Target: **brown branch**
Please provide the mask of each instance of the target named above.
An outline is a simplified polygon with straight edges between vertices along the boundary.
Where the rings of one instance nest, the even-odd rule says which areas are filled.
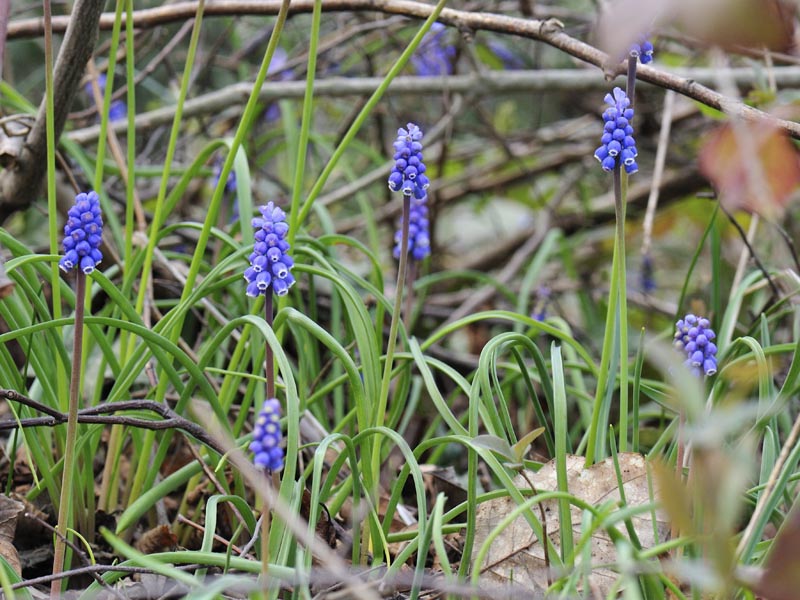
[[[65,125],[69,109],[81,80],[85,66],[93,50],[98,34],[97,25],[105,2],[101,0],[76,0],[72,12],[72,17],[59,19],[62,28],[67,30],[57,58],[54,75],[54,95],[55,103],[54,126],[56,141],[60,137]],[[0,174],[0,223],[12,212],[29,205],[33,198],[37,196],[42,184],[46,167],[45,155],[47,150],[46,135],[45,101],[43,97],[34,123],[11,168],[4,169]],[[38,19],[39,24],[43,27],[43,21]]]
[[[224,454],[224,449],[204,428],[178,414],[166,405],[151,400],[133,400],[108,403],[82,409],[78,412],[78,422],[86,424],[121,425],[153,430],[177,429],[185,432],[219,454]],[[55,426],[67,422],[67,414],[59,412],[13,390],[0,389],[0,397],[9,401],[21,403],[47,415],[42,417],[0,420],[0,431],[15,429],[19,427]],[[133,410],[150,411],[160,416],[164,420],[153,420],[135,417],[108,415],[116,412]]]
[[[489,13],[444,8],[438,20],[462,31],[483,30],[514,35],[543,42],[583,61],[601,68],[610,78],[624,72],[624,63],[613,64],[604,52],[565,33],[557,19],[528,19]],[[666,73],[657,67],[642,65],[637,70],[637,79],[674,91],[736,117],[749,120],[767,119],[796,139],[800,139],[800,124],[777,118],[729,98],[694,81]],[[356,11],[371,11],[423,19],[428,17],[433,9],[432,5],[410,0],[323,0],[323,10],[327,12]],[[192,18],[196,11],[197,2],[179,2],[174,4],[134,11],[134,27],[144,28]],[[263,15],[276,15],[280,4],[279,0],[215,0],[205,7],[206,16]],[[8,38],[42,35],[41,19],[25,19],[11,22],[8,32]],[[291,5],[290,14],[308,13],[313,9],[314,0],[295,0]],[[99,21],[102,29],[111,29],[115,14],[105,12]],[[53,18],[53,31],[59,31],[66,27],[65,18]]]

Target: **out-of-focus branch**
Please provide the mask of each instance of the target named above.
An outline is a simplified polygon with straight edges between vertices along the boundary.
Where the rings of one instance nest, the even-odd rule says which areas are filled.
[[[407,76],[397,77],[387,90],[387,95],[416,95],[446,91],[483,95],[527,91],[550,92],[604,90],[610,86],[600,72],[586,69],[551,69],[532,71],[490,71],[483,73],[442,77],[419,77]],[[194,116],[215,113],[246,102],[252,89],[252,83],[239,83],[187,100],[184,106],[184,116]],[[382,78],[349,78],[336,77],[316,80],[315,97],[339,97],[371,94],[381,82]],[[305,81],[269,82],[260,91],[260,100],[265,101],[289,98],[302,98],[305,92]],[[136,131],[145,131],[173,121],[175,106],[168,106],[136,115]],[[695,82],[712,81],[715,76],[714,70],[709,68],[690,68],[661,73],[663,77]],[[800,85],[800,67],[780,67],[773,70],[780,84],[790,86]],[[96,140],[100,131],[99,126],[93,125],[70,133],[70,138],[79,143],[87,143]],[[740,85],[748,85],[756,80],[757,72],[749,68],[731,68],[731,77]],[[800,125],[760,113],[789,131],[792,136],[800,138]],[[108,124],[118,133],[123,134],[128,124],[122,120]]]
[[[515,35],[543,42],[583,61],[601,68],[610,77],[622,72],[622,63],[614,64],[604,52],[565,33],[560,22],[555,19],[529,19],[490,13],[465,11],[446,8],[440,14],[439,21],[465,31],[483,30]],[[723,95],[692,80],[669,74],[656,67],[641,65],[637,71],[637,79],[670,89],[737,118],[752,120],[764,119],[772,122],[794,137],[800,140],[800,124],[777,118]],[[323,0],[323,10],[328,12],[345,11],[369,11],[400,15],[421,19],[427,18],[433,9],[432,5],[410,0]],[[206,15],[276,15],[280,2],[276,0],[216,0],[209,3],[205,10]],[[135,27],[149,27],[190,18],[196,11],[196,2],[180,2],[173,4],[134,12]],[[41,34],[41,20],[26,19],[13,22],[9,25],[9,37]],[[290,14],[311,12],[314,0],[295,0],[290,7]],[[110,27],[114,16],[107,12],[100,21],[102,27]],[[57,30],[65,25],[64,21],[53,19],[53,29]]]
[[[84,71],[85,66],[94,48],[98,33],[97,25],[105,2],[101,0],[76,0],[56,62],[54,77],[54,91],[55,105],[54,124],[56,139],[60,136],[66,122],[68,112]],[[45,101],[43,97],[35,120],[17,154],[0,174],[0,223],[12,212],[28,205],[37,194],[41,186],[46,165],[46,145]]]

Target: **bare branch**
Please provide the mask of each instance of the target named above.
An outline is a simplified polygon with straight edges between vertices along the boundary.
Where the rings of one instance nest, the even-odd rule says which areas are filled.
[[[514,17],[490,13],[465,11],[445,8],[439,17],[440,21],[464,31],[484,30],[515,35],[543,42],[585,62],[600,67],[610,78],[624,71],[623,63],[614,64],[604,52],[565,33],[556,19],[545,20]],[[800,124],[777,118],[727,97],[692,80],[669,74],[657,67],[642,65],[637,69],[637,79],[672,90],[736,117],[749,120],[765,119],[771,121],[795,138],[800,139]],[[323,0],[323,10],[327,12],[356,11],[369,11],[406,16],[419,19],[427,18],[433,9],[432,5],[410,0]],[[209,16],[256,15],[277,15],[280,2],[276,0],[217,0],[206,5],[205,14]],[[135,27],[145,28],[191,18],[196,12],[197,2],[181,2],[154,8],[134,11],[134,23]],[[41,34],[41,21],[37,19],[26,19],[13,22],[9,25],[8,38]],[[291,5],[290,14],[307,13],[313,9],[314,0],[295,0]],[[105,13],[100,20],[101,28],[111,28],[115,16],[111,13]],[[54,32],[65,26],[64,20],[53,18]]]
[[[79,410],[78,423],[111,425],[118,424],[152,430],[179,429],[187,433],[219,454],[224,454],[223,448],[204,428],[178,414],[166,405],[151,400],[133,400],[101,404]],[[0,398],[23,404],[46,414],[47,416],[18,419],[0,420],[0,431],[19,428],[17,427],[54,426],[67,422],[67,415],[44,405],[13,390],[0,389]],[[153,412],[162,417],[162,420],[155,420],[124,416],[115,416],[108,414],[133,410]]]

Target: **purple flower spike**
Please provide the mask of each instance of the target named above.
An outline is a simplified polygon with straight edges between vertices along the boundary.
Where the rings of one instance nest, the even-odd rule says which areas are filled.
[[[99,248],[102,242],[103,223],[98,194],[93,191],[78,194],[75,199],[75,204],[68,210],[68,221],[64,228],[64,238],[63,243],[64,255],[59,262],[60,268],[66,272],[78,267],[86,274],[91,273],[102,260],[103,256]]]
[[[698,377],[704,374],[709,377],[717,372],[716,346],[712,341],[716,336],[714,332],[710,327],[710,323],[707,318],[698,317],[692,314],[688,314],[676,323],[676,332],[674,338],[674,346],[684,352],[687,357],[685,364]]]
[[[419,127],[412,123],[408,123],[406,128],[398,128],[398,136],[393,145],[395,152],[394,156],[395,164],[387,182],[391,191],[401,191],[405,196],[410,196],[409,235],[408,250],[414,260],[421,260],[430,254],[430,239],[427,200],[427,192],[430,182],[425,174],[426,167],[423,161],[421,138],[423,134]],[[401,250],[402,234],[402,218],[395,237],[394,257],[399,258]]]
[[[276,471],[282,469],[284,465],[284,451],[281,446],[282,434],[280,425],[281,407],[278,399],[273,398],[265,400],[257,418],[253,433],[253,438],[248,449],[254,453],[254,464],[258,467],[272,471]]]
[[[604,100],[609,106],[603,114],[604,128],[601,138],[601,146],[597,148],[594,154],[605,171],[610,171],[619,166],[624,167],[627,174],[632,174],[638,172],[638,165],[635,159],[638,155],[633,135],[634,131],[630,123],[634,115],[630,100],[622,89],[617,87],[612,93],[606,94]]]
[[[256,230],[254,236],[255,240],[254,249],[249,258],[250,266],[244,273],[244,277],[248,284],[246,290],[247,295],[253,297],[266,294],[271,286],[274,293],[280,296],[286,295],[295,281],[291,273],[294,263],[293,259],[287,254],[291,246],[285,239],[289,229],[284,211],[275,206],[272,201],[258,208],[262,216],[253,218],[252,225]]]

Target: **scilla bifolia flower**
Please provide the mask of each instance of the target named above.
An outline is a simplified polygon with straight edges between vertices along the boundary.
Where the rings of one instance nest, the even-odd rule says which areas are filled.
[[[685,352],[687,359],[685,363],[695,375],[699,376],[703,373],[708,376],[714,375],[717,371],[717,361],[716,356],[717,348],[713,341],[716,337],[714,332],[710,327],[708,319],[696,316],[688,313],[684,318],[679,320],[676,324],[676,330],[674,342],[676,348]]]
[[[284,465],[284,451],[281,446],[282,434],[280,425],[281,407],[279,401],[273,397],[265,401],[257,418],[253,433],[253,438],[248,448],[254,453],[254,464],[258,467],[273,471],[281,470]]]
[[[632,174],[638,171],[636,160],[638,153],[633,135],[634,131],[630,123],[634,115],[630,100],[622,89],[618,87],[604,97],[605,102],[610,105],[603,113],[604,127],[604,132],[601,138],[601,146],[596,149],[594,156],[601,162],[602,168],[606,171],[611,171],[619,164],[625,168],[626,173]]]
[[[275,206],[272,201],[258,208],[262,216],[252,219],[252,225],[256,230],[254,235],[255,239],[254,249],[249,258],[251,266],[244,273],[244,277],[248,283],[246,291],[247,295],[253,297],[260,295],[266,295],[270,288],[279,296],[285,296],[296,281],[290,272],[295,262],[288,254],[291,245],[284,239],[289,229],[284,211]]]
[[[394,156],[395,164],[388,179],[388,186],[391,191],[401,191],[406,196],[411,196],[409,220],[409,234],[408,249],[414,259],[421,260],[430,253],[430,244],[427,199],[427,191],[430,182],[425,173],[426,167],[423,161],[421,140],[423,133],[417,125],[408,122],[407,128],[400,128],[394,146],[395,152]],[[402,234],[402,221],[395,238],[394,257],[399,258]]]
[[[86,193],[81,193],[76,196],[75,203],[68,211],[68,220],[64,228],[65,237],[63,241],[64,255],[59,262],[60,268],[66,272],[78,267],[86,274],[91,273],[102,260],[103,256],[99,248],[102,242],[103,223],[98,194],[93,191]]]

